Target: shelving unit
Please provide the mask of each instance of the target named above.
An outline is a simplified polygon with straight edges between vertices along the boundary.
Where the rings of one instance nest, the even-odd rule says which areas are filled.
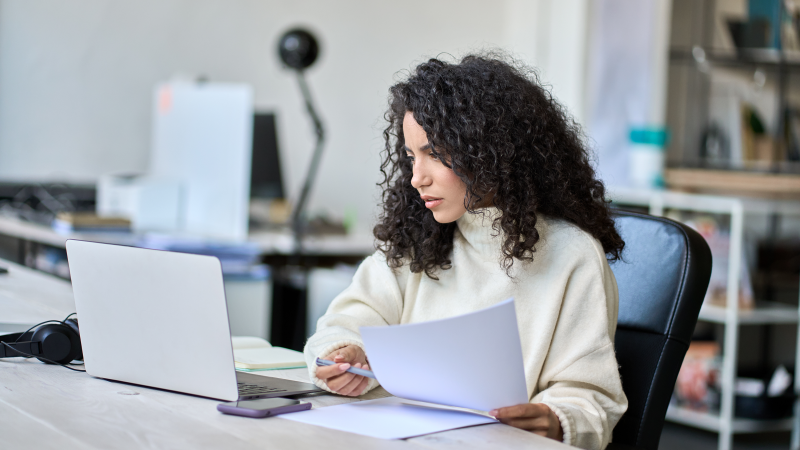
[[[725,2],[718,0],[675,0],[673,4],[668,55],[667,125],[674,135],[668,151],[669,166],[680,168],[709,168],[749,172],[754,170],[773,173],[800,174],[800,163],[788,144],[793,140],[787,136],[787,113],[792,117],[799,106],[796,101],[797,77],[800,73],[800,51],[774,48],[736,48],[729,25],[729,21],[748,20],[748,2]],[[736,90],[746,85],[751,96],[742,91],[735,95],[753,107],[764,121],[765,131],[772,139],[771,150],[772,156],[745,154],[739,155],[733,142],[741,139],[741,132],[712,112],[722,107],[717,103],[715,107],[712,94],[721,95],[720,86],[735,80]],[[728,143],[728,160],[718,155],[704,155],[704,141],[709,134],[714,135],[715,130],[719,135],[717,141],[723,147]],[[764,103],[752,102],[754,96],[764,99]]]
[[[721,390],[721,403],[719,413],[694,411],[684,408],[671,406],[667,413],[667,420],[693,427],[719,433],[719,450],[731,450],[733,434],[786,430],[792,430],[792,450],[800,450],[800,400],[795,400],[794,417],[780,420],[761,420],[738,418],[734,415],[739,325],[795,324],[800,323],[800,312],[798,308],[780,304],[757,301],[754,310],[739,310],[739,276],[741,268],[745,214],[767,214],[800,215],[800,202],[794,201],[752,199],[723,196],[701,195],[667,191],[620,188],[610,188],[610,200],[617,205],[629,205],[647,208],[651,215],[662,216],[667,208],[699,212],[726,214],[730,216],[730,234],[729,261],[726,291],[726,306],[703,305],[698,319],[724,325],[724,341],[722,351]],[[796,364],[794,390],[800,396],[800,364]],[[798,332],[795,361],[800,361],[800,332]]]
[[[691,71],[692,75],[675,76],[686,79],[682,94],[690,99],[683,103],[680,114],[673,113],[669,120],[668,126],[676,131],[676,139],[673,145],[671,166],[699,168],[733,169],[732,173],[750,172],[754,169],[773,173],[800,174],[800,161],[775,160],[771,162],[761,162],[760,167],[757,161],[742,161],[735,164],[705,160],[701,155],[700,143],[707,126],[711,123],[709,117],[711,98],[711,73],[720,70],[731,72],[760,73],[764,84],[774,88],[776,98],[775,123],[768,127],[767,132],[774,140],[776,148],[787,146],[785,114],[789,105],[789,93],[791,77],[800,74],[800,53],[788,54],[768,49],[743,51],[722,50],[696,45],[689,49],[671,49],[669,57],[670,65],[677,70]],[[725,139],[732,140],[739,138],[727,135]]]

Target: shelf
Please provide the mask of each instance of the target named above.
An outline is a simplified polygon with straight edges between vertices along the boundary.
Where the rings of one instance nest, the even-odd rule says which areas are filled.
[[[669,53],[670,59],[677,62],[697,63],[704,59],[709,63],[729,67],[744,67],[761,66],[781,68],[800,68],[800,52],[782,52],[778,50],[769,48],[735,49],[702,49],[699,53],[693,48],[672,48]]]
[[[739,324],[748,324],[752,325],[765,324],[794,324],[798,323],[800,316],[797,307],[789,305],[771,302],[758,302],[756,308],[749,310],[739,309],[738,314],[738,320]],[[701,309],[699,316],[699,320],[716,323],[725,323],[726,310],[724,306],[710,305],[704,305]]]
[[[769,199],[742,196],[722,195],[702,195],[676,191],[613,186],[608,186],[608,198],[617,205],[630,205],[648,208],[656,204],[665,209],[682,209],[701,212],[729,214],[739,205],[748,214],[780,214],[800,216],[800,202],[793,200]]]
[[[719,432],[721,428],[721,419],[717,413],[701,412],[696,411],[674,405],[670,405],[666,415],[666,419],[672,422],[681,424],[714,432]],[[734,418],[731,425],[733,433],[750,433],[774,431],[788,431],[792,429],[793,418],[789,418],[773,420],[761,420],[738,418]]]
[[[697,169],[666,169],[664,177],[666,184],[672,189],[695,191],[709,191],[730,194],[741,194],[777,198],[796,199],[800,197],[800,175],[792,174],[776,174],[751,172]]]

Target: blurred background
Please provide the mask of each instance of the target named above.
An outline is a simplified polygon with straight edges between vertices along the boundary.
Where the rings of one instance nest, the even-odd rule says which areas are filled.
[[[347,286],[360,260],[375,251],[371,231],[379,208],[380,155],[388,88],[417,64],[433,56],[455,61],[469,52],[499,49],[537,70],[540,80],[581,126],[614,207],[666,216],[692,225],[707,238],[715,258],[712,280],[693,344],[679,378],[661,448],[788,448],[792,434],[800,441],[800,421],[794,420],[800,253],[800,4],[792,0],[457,0],[386,2],[359,0],[143,0],[132,2],[105,0],[0,0],[0,260],[70,279],[63,242],[70,237],[219,256],[223,262],[233,334],[265,337],[276,345],[299,349],[334,296]],[[735,377],[735,389],[721,390],[720,378]],[[732,411],[719,411],[724,396],[736,400]],[[291,55],[308,59],[293,67]]]
[[[377,171],[388,87],[415,64],[444,53],[458,57],[470,51],[491,48],[505,48],[542,71],[544,81],[553,84],[557,97],[582,118],[584,111],[584,74],[586,69],[588,6],[585,2],[434,2],[406,2],[402,7],[382,2],[161,1],[127,2],[83,1],[67,4],[55,1],[2,1],[0,83],[0,176],[4,180],[83,183],[94,184],[100,176],[112,173],[147,172],[152,141],[153,90],[157,84],[177,77],[246,84],[253,88],[253,108],[275,113],[286,198],[297,198],[313,145],[313,136],[294,77],[284,69],[275,49],[281,34],[297,25],[315,33],[321,48],[319,59],[306,73],[327,128],[326,157],[317,182],[326,188],[316,190],[309,209],[341,217],[344,210],[353,209],[358,227],[369,229],[375,212]]]

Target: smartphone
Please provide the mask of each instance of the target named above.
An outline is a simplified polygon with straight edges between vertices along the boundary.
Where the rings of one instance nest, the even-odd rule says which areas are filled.
[[[218,404],[217,408],[221,413],[257,418],[261,418],[311,409],[312,404],[293,399],[277,398],[263,398],[265,399],[245,400]]]

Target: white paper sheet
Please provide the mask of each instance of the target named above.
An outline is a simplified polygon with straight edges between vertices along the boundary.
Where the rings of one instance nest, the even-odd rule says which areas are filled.
[[[286,419],[384,439],[401,439],[458,428],[497,422],[493,418],[473,413],[425,406],[397,398],[391,397],[315,409],[279,416]]]
[[[372,370],[383,387],[392,394],[402,398],[485,411],[528,402],[521,347],[513,299],[509,299],[488,308],[452,318],[414,324],[378,327],[360,327],[361,333]]]

